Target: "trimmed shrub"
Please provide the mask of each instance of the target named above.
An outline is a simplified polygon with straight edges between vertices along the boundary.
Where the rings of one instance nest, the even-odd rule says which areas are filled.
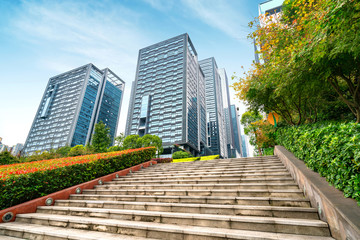
[[[189,153],[182,151],[176,151],[178,152],[174,152],[172,155],[172,158],[175,159],[189,158],[189,156],[190,158]]]
[[[6,165],[0,166],[0,209],[4,209],[66,188],[124,169],[141,163],[149,160],[156,155],[156,147],[147,147],[149,148],[134,149],[117,152],[96,154],[76,157],[72,157],[31,162],[19,164]]]
[[[321,123],[281,128],[277,130],[276,136],[278,144],[283,146],[293,153],[297,158],[302,159],[309,168],[317,172],[338,189],[343,191],[345,197],[350,197],[356,199],[360,205],[360,124],[352,123],[325,122]]]
[[[157,161],[159,163],[170,163],[174,160],[171,158],[154,158],[151,160]]]

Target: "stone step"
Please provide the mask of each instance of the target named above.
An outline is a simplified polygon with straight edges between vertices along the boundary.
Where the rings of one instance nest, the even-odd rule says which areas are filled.
[[[13,237],[9,236],[1,236],[0,234],[0,239],[3,240],[23,240],[24,238]]]
[[[115,210],[107,214],[110,218],[105,218],[104,212],[94,212],[94,218],[89,213],[89,217],[66,215],[60,215],[37,213],[17,215],[17,221],[30,224],[47,225],[66,228],[89,230],[94,230],[111,233],[129,234],[141,237],[157,237],[148,232],[157,232],[159,228],[163,228],[168,235],[170,229],[177,225],[183,226],[184,232],[188,225],[192,226],[207,227],[214,229],[240,230],[262,231],[280,233],[297,234],[319,236],[330,236],[330,234],[327,223],[319,220],[301,219],[258,217],[251,217],[216,215],[173,213],[169,213],[138,211],[128,211],[127,215],[124,210]],[[114,214],[115,211],[123,214]],[[104,211],[108,211],[105,209],[98,209]],[[80,208],[74,211],[80,211]],[[175,239],[171,237],[166,239]],[[141,231],[138,231],[140,227]],[[126,218],[126,220],[121,219]]]
[[[148,211],[173,212],[193,213],[202,214],[221,214],[228,215],[259,216],[273,217],[290,218],[313,219],[319,219],[317,210],[313,208],[295,207],[262,206],[229,205],[209,204],[189,204],[173,203],[151,202],[133,202],[111,201],[101,201],[79,200],[55,200],[55,206],[67,206],[72,207],[116,209],[141,210]]]
[[[168,224],[178,224],[195,226],[199,226],[245,230],[242,225],[246,223],[258,224],[259,226],[256,230],[261,231],[269,228],[270,224],[274,229],[284,224],[290,228],[294,228],[293,225],[298,225],[305,226],[309,228],[316,227],[327,227],[327,224],[322,221],[311,219],[277,218],[271,217],[237,216],[213,214],[180,213],[176,212],[147,211],[137,210],[115,209],[93,208],[65,207],[54,206],[50,207],[44,206],[46,207],[39,207],[37,213],[45,214],[66,215],[88,217],[93,217],[134,221],[154,222]],[[289,229],[282,233],[292,233]],[[263,222],[268,226],[264,227]],[[291,224],[287,223],[289,220]]]
[[[232,171],[202,172],[185,172],[177,174],[171,173],[146,174],[146,173],[139,171],[123,176],[120,177],[122,178],[143,177],[153,177],[182,176],[203,176],[220,175],[225,176],[230,175],[248,174],[263,173],[265,174],[270,173],[288,173],[288,171],[284,168],[281,170],[276,169],[270,170],[258,170],[242,171],[238,171],[236,170]]]
[[[138,174],[142,173],[147,174],[158,174],[165,173],[169,174],[174,173],[187,173],[192,172],[190,173],[209,172],[213,172],[224,171],[229,172],[236,171],[263,170],[283,170],[287,169],[282,165],[280,166],[266,166],[268,167],[257,166],[245,168],[238,168],[240,167],[232,168],[219,168],[203,169],[199,167],[200,168],[194,169],[174,169],[164,170],[155,168],[143,169],[136,174]]]
[[[214,184],[150,184],[145,185],[137,184],[139,185],[134,184],[130,185],[109,181],[111,182],[104,182],[105,185],[96,185],[95,187],[96,189],[100,188],[101,189],[106,188],[110,186],[114,189],[156,189],[160,188],[173,189],[189,189],[187,190],[196,189],[300,189],[296,183],[236,183]]]
[[[171,164],[174,164],[178,165],[197,164],[213,164],[230,163],[239,162],[237,163],[260,162],[267,162],[279,160],[280,159],[276,156],[271,156],[273,157],[260,158],[256,157],[248,158],[237,158],[229,159],[216,159],[204,161],[200,161],[182,162],[177,162]],[[163,164],[166,165],[168,164]]]
[[[226,179],[232,180],[231,179],[253,178],[274,177],[291,177],[290,173],[282,172],[284,173],[249,173],[243,174],[221,175],[217,175],[217,174],[205,176],[175,176],[167,177],[169,176],[157,177],[153,177],[149,176],[145,177],[143,176],[139,177],[135,177],[135,176],[131,178],[132,181],[136,181],[141,180],[139,181],[148,180],[150,181],[155,180],[207,180],[212,180],[217,179],[221,180]],[[115,181],[128,181],[130,177],[121,177],[117,179],[112,180]]]
[[[223,189],[201,190],[184,190],[164,189],[164,188],[148,190],[149,189],[134,189],[126,190],[114,189],[110,187],[109,189],[104,189],[100,188],[83,190],[84,194],[112,195],[139,195],[162,196],[222,196],[245,197],[282,197],[299,198],[304,197],[303,192],[299,189],[282,190],[254,189],[245,189],[239,190],[229,189],[225,190]],[[108,187],[112,185],[107,185]]]
[[[196,180],[164,180],[160,181],[160,180],[156,181],[136,180],[131,180],[117,181],[115,178],[114,181],[111,181],[111,184],[118,184],[116,183],[125,184],[146,184],[144,185],[153,184],[219,184],[224,183],[222,184],[229,183],[294,183],[294,180],[290,177],[259,177],[257,178],[246,178],[240,179],[236,178],[232,179],[220,179],[208,180],[204,179]]]
[[[210,204],[222,204],[233,205],[237,204],[241,205],[272,206],[278,206],[301,207],[310,207],[310,201],[306,198],[297,198],[255,197],[230,197],[208,196],[158,196],[136,195],[108,195],[86,194],[74,194],[69,196],[71,200],[90,200],[113,201],[123,201],[146,202],[152,202],[175,203],[187,203]]]
[[[283,163],[279,160],[276,160],[272,161],[268,161],[248,162],[236,162],[220,163],[216,163],[208,164],[204,162],[193,162],[190,164],[181,164],[177,163],[169,164],[158,164],[157,167],[159,169],[169,169],[184,168],[182,169],[189,168],[194,168],[198,167],[205,168],[213,168],[220,167],[218,168],[227,167],[236,167],[257,166],[267,166],[276,165],[280,165]]]
[[[170,171],[175,170],[179,171],[184,170],[197,170],[200,168],[203,170],[225,169],[250,169],[267,168],[278,167],[282,167],[284,166],[280,161],[279,163],[249,164],[244,164],[228,165],[216,166],[218,165],[212,166],[195,166],[191,165],[182,167],[179,166],[170,168],[160,168],[162,167],[152,168],[152,167],[141,170],[145,172],[162,171]]]
[[[5,235],[9,235],[7,236],[0,236],[1,240],[31,239],[58,240],[69,240],[67,239],[76,240],[116,240],[120,239],[125,240],[141,240],[150,239],[150,238],[131,236],[124,234],[108,233],[100,231],[88,231],[79,229],[71,228],[73,229],[66,228],[56,227],[45,225],[32,224],[16,221],[17,222],[6,223],[0,224],[0,234]],[[8,236],[18,236],[16,237],[8,237]]]

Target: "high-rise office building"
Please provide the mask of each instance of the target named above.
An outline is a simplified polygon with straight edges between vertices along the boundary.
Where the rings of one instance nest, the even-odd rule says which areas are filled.
[[[238,108],[234,105],[231,105],[230,107],[232,122],[233,126],[233,130],[235,147],[238,153],[240,153],[240,156],[243,156],[242,146],[241,133],[240,123],[239,116]]]
[[[260,3],[258,8],[259,10],[259,15],[267,14],[269,16],[274,14],[278,14],[282,11],[282,7],[284,0],[269,0],[262,3]]]
[[[247,136],[245,135],[241,135],[242,145],[242,153],[243,157],[247,157],[249,156],[248,151]]]
[[[8,146],[4,144],[0,144],[0,152],[8,151],[9,150],[9,146]]]
[[[222,158],[227,158],[226,131],[224,125],[224,111],[220,77],[215,59],[212,57],[199,61],[200,66],[203,71],[205,75],[205,87],[206,104],[207,116],[208,138],[208,145],[211,150],[214,154],[219,154]]]
[[[138,62],[135,81],[133,83],[125,135],[130,135],[137,134],[141,136],[148,134],[157,135],[162,139],[164,148],[164,154],[169,153],[172,145],[177,144],[196,155],[200,154],[207,146],[206,123],[205,86],[204,75],[199,65],[197,57],[197,53],[187,33],[172,38],[144,48],[139,51]]]
[[[84,145],[90,143],[95,124],[101,120],[109,129],[112,141],[116,133],[123,93],[125,83],[115,74],[108,68],[101,70],[91,64],[86,65],[50,78],[36,114],[24,147],[24,154],[32,154],[35,150],[43,151],[66,146]]]
[[[19,143],[15,145],[14,145],[11,150],[11,154],[14,156],[16,156],[21,152],[23,148],[23,144]]]
[[[220,68],[219,73],[221,81],[222,95],[222,99],[224,110],[223,119],[224,117],[224,123],[226,138],[227,149],[228,157],[231,158],[240,157],[240,153],[236,151],[234,141],[233,126],[231,117],[230,106],[230,96],[229,91],[228,78],[226,72],[224,68]]]

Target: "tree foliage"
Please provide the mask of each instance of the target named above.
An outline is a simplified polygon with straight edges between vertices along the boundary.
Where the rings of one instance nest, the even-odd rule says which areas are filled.
[[[8,151],[4,151],[0,153],[0,165],[4,165],[11,164],[19,162],[18,160],[19,159],[14,156]]]
[[[95,151],[96,152],[105,152],[108,150],[107,149],[111,143],[110,132],[110,128],[105,125],[102,121],[99,121],[95,126],[94,134],[92,136],[92,144],[91,144]]]
[[[124,142],[125,137],[124,133],[120,133],[114,140],[115,140],[115,146],[122,147]]]
[[[124,140],[123,146],[124,144],[124,149],[131,149],[140,148],[142,146],[142,142],[139,135],[128,135]]]
[[[155,147],[157,148],[157,152],[158,158],[160,155],[163,151],[162,142],[161,138],[155,135],[154,135],[147,134],[142,137],[141,136],[142,147],[156,146]]]
[[[266,112],[275,111],[289,124],[296,125],[308,122],[315,122],[322,119],[346,115],[351,111],[359,123],[360,119],[360,47],[359,43],[360,37],[359,33],[360,27],[360,2],[353,0],[285,0],[282,14],[260,16],[255,22],[249,24],[257,29],[250,36],[260,48],[261,63],[254,63],[252,69],[246,73],[245,77],[239,79],[233,86],[239,98],[246,101],[251,109],[259,109]],[[335,116],[327,114],[330,110],[334,112],[334,108],[338,111]]]
[[[141,137],[138,135],[130,135],[126,137],[123,141],[123,149],[133,149],[137,148],[153,146],[156,147],[158,157],[163,151],[162,142],[161,138],[155,135],[154,135],[147,134],[142,137]]]
[[[272,147],[275,145],[274,138],[275,128],[267,121],[266,121],[260,113],[256,111],[248,111],[241,115],[241,123],[244,127],[244,132],[249,138],[249,143],[256,147],[256,150],[259,155],[263,155],[263,150],[261,149]]]

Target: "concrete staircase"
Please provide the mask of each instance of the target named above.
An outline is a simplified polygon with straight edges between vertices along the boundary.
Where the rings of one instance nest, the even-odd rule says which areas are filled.
[[[317,211],[310,204],[278,158],[274,156],[236,159],[223,159],[183,163],[159,164],[97,186],[91,190],[84,190],[82,194],[71,195],[70,200],[56,200],[54,206],[39,207],[36,213],[17,215],[16,222],[0,224],[0,234],[12,237],[3,239],[165,239],[175,240],[180,239],[212,240],[231,239],[331,239],[327,223],[319,220]]]

